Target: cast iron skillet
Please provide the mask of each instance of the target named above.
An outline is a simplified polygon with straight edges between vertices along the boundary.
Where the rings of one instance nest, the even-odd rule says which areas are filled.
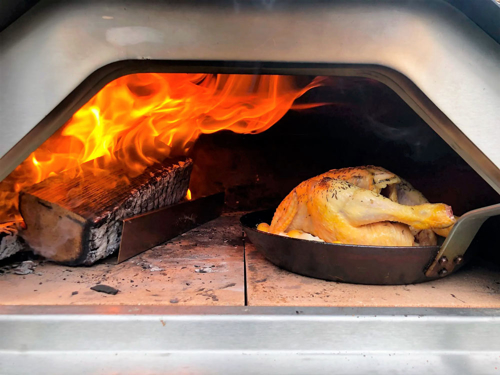
[[[333,244],[290,238],[262,232],[256,229],[257,225],[263,222],[271,223],[275,209],[246,214],[241,218],[241,222],[248,237],[258,250],[270,261],[281,268],[302,275],[320,279],[360,284],[393,285],[418,283],[435,279],[440,277],[427,277],[424,271],[432,262],[440,250],[440,246],[405,247],[388,247]],[[456,270],[463,265],[465,261],[454,269]]]

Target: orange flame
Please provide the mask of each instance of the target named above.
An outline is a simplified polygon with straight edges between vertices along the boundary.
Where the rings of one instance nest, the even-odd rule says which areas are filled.
[[[319,86],[324,79],[319,77],[303,87],[297,87],[296,80],[292,76],[260,75],[165,74],[144,73],[124,76],[108,84],[77,112],[65,125],[34,152],[0,184],[0,220],[20,219],[17,212],[17,199],[19,191],[62,171],[74,169],[76,174],[83,168],[107,169],[118,163],[130,176],[140,173],[149,165],[163,161],[167,156],[185,154],[201,134],[208,134],[223,130],[229,130],[237,133],[254,134],[267,130],[285,115],[296,99],[312,88]],[[315,104],[300,107],[311,107]]]
[[[192,200],[192,195],[190,189],[188,189],[186,195],[186,199],[188,200]]]

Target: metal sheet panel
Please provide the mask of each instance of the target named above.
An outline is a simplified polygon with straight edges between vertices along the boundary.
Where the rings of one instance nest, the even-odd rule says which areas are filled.
[[[140,253],[165,242],[196,227],[220,216],[224,203],[224,192],[217,194],[188,201],[183,202],[123,220],[123,228],[121,241],[118,256],[118,264]]]
[[[494,373],[496,367],[500,367],[500,318],[498,310],[318,308],[174,308],[110,306],[89,308],[75,307],[0,308],[0,335],[0,364],[2,374],[37,373],[66,374],[71,367],[71,373],[123,373],[127,374],[184,373],[218,374],[223,373],[254,374],[274,373],[278,374],[331,373],[353,374],[368,373],[378,374],[399,373],[419,374],[466,373]]]

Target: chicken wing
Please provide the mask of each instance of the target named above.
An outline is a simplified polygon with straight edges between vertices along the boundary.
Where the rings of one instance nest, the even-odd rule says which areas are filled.
[[[298,186],[285,198],[276,211],[269,229],[270,233],[280,234],[295,230],[299,230],[317,237],[327,242],[339,242],[347,244],[390,246],[414,246],[414,237],[407,225],[419,230],[433,228],[445,228],[451,226],[455,221],[450,207],[443,204],[431,204],[427,203],[413,206],[406,206],[395,202],[381,195],[376,191],[361,188],[349,182],[333,177],[337,172],[331,172],[329,177],[327,173],[303,182]],[[375,190],[381,190],[388,185],[385,177],[378,180],[372,179],[371,184],[375,186]],[[394,175],[391,179],[400,181],[398,177]],[[358,174],[349,177],[356,179]]]

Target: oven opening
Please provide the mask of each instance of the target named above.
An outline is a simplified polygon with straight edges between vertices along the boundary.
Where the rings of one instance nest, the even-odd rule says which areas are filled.
[[[453,276],[423,284],[397,286],[391,291],[353,284],[335,283],[290,273],[272,264],[243,233],[239,220],[243,214],[263,210],[273,212],[293,189],[304,181],[336,168],[377,166],[405,179],[431,203],[446,203],[458,218],[470,211],[498,203],[498,195],[394,90],[374,79],[362,77],[306,75],[173,73],[136,73],[123,76],[108,83],[0,183],[1,263],[0,281],[4,304],[159,304],[376,306],[497,307],[496,302],[481,295],[482,291],[500,288],[496,279],[497,261],[488,249],[493,248],[495,219],[490,219],[479,232],[467,253],[472,260]],[[447,293],[445,286],[456,286],[457,293]],[[388,187],[379,192],[390,198]]]

